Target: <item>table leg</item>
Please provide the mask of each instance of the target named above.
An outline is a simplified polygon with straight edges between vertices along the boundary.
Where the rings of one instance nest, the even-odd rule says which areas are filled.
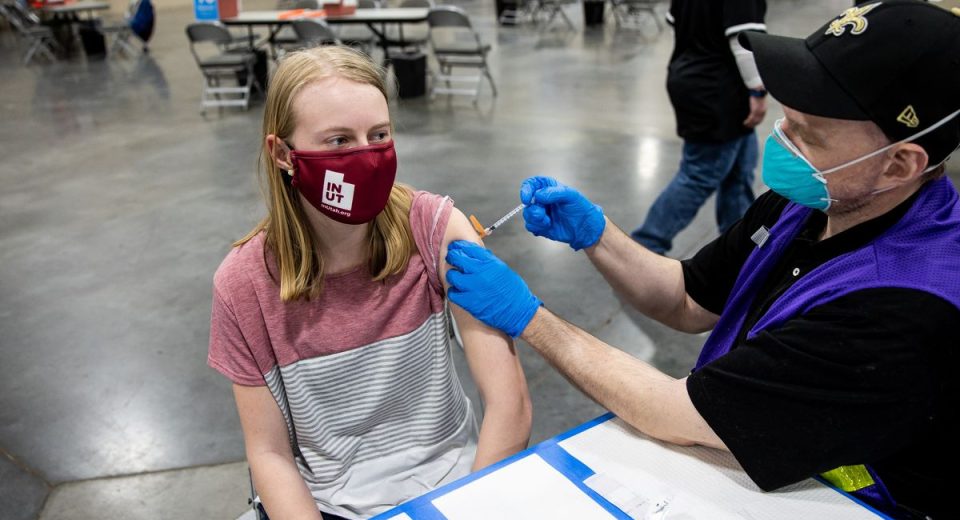
[[[381,48],[384,54],[383,61],[383,68],[388,68],[390,63],[388,49],[388,41],[386,33],[385,25],[381,24],[379,31],[373,22],[367,22],[366,24],[371,31],[377,36]]]

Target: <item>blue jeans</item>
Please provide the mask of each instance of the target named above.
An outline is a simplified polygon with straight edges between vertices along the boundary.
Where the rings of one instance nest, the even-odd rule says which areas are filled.
[[[669,185],[658,197],[652,206],[643,225],[631,233],[632,238],[652,251],[661,254],[671,249],[674,237],[689,225],[702,205],[713,192],[717,192],[716,215],[719,231],[723,232],[739,220],[755,199],[752,188],[758,153],[758,145],[755,133],[751,133],[723,143],[708,143],[684,142],[679,170]]]

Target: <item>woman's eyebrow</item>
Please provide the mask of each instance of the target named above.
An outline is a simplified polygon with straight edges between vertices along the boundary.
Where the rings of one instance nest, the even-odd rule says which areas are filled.
[[[325,133],[334,132],[345,133],[349,133],[353,131],[353,129],[345,127],[333,127],[325,129],[317,133]]]

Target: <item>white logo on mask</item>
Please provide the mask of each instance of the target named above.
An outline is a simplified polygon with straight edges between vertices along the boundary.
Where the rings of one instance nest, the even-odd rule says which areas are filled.
[[[344,175],[327,169],[324,180],[324,188],[323,203],[327,205],[347,211],[351,211],[353,202],[355,184],[344,182]]]

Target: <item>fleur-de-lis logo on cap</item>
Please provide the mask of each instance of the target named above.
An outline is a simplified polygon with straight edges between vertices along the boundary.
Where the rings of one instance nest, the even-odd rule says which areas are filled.
[[[909,104],[899,115],[896,120],[909,128],[917,128],[920,123],[919,119],[913,106]]]
[[[831,22],[825,34],[831,34],[835,36],[841,36],[846,32],[847,26],[851,27],[850,35],[858,35],[864,32],[868,26],[868,22],[865,15],[881,4],[883,2],[878,2],[859,7],[853,7],[844,11],[839,18]]]

